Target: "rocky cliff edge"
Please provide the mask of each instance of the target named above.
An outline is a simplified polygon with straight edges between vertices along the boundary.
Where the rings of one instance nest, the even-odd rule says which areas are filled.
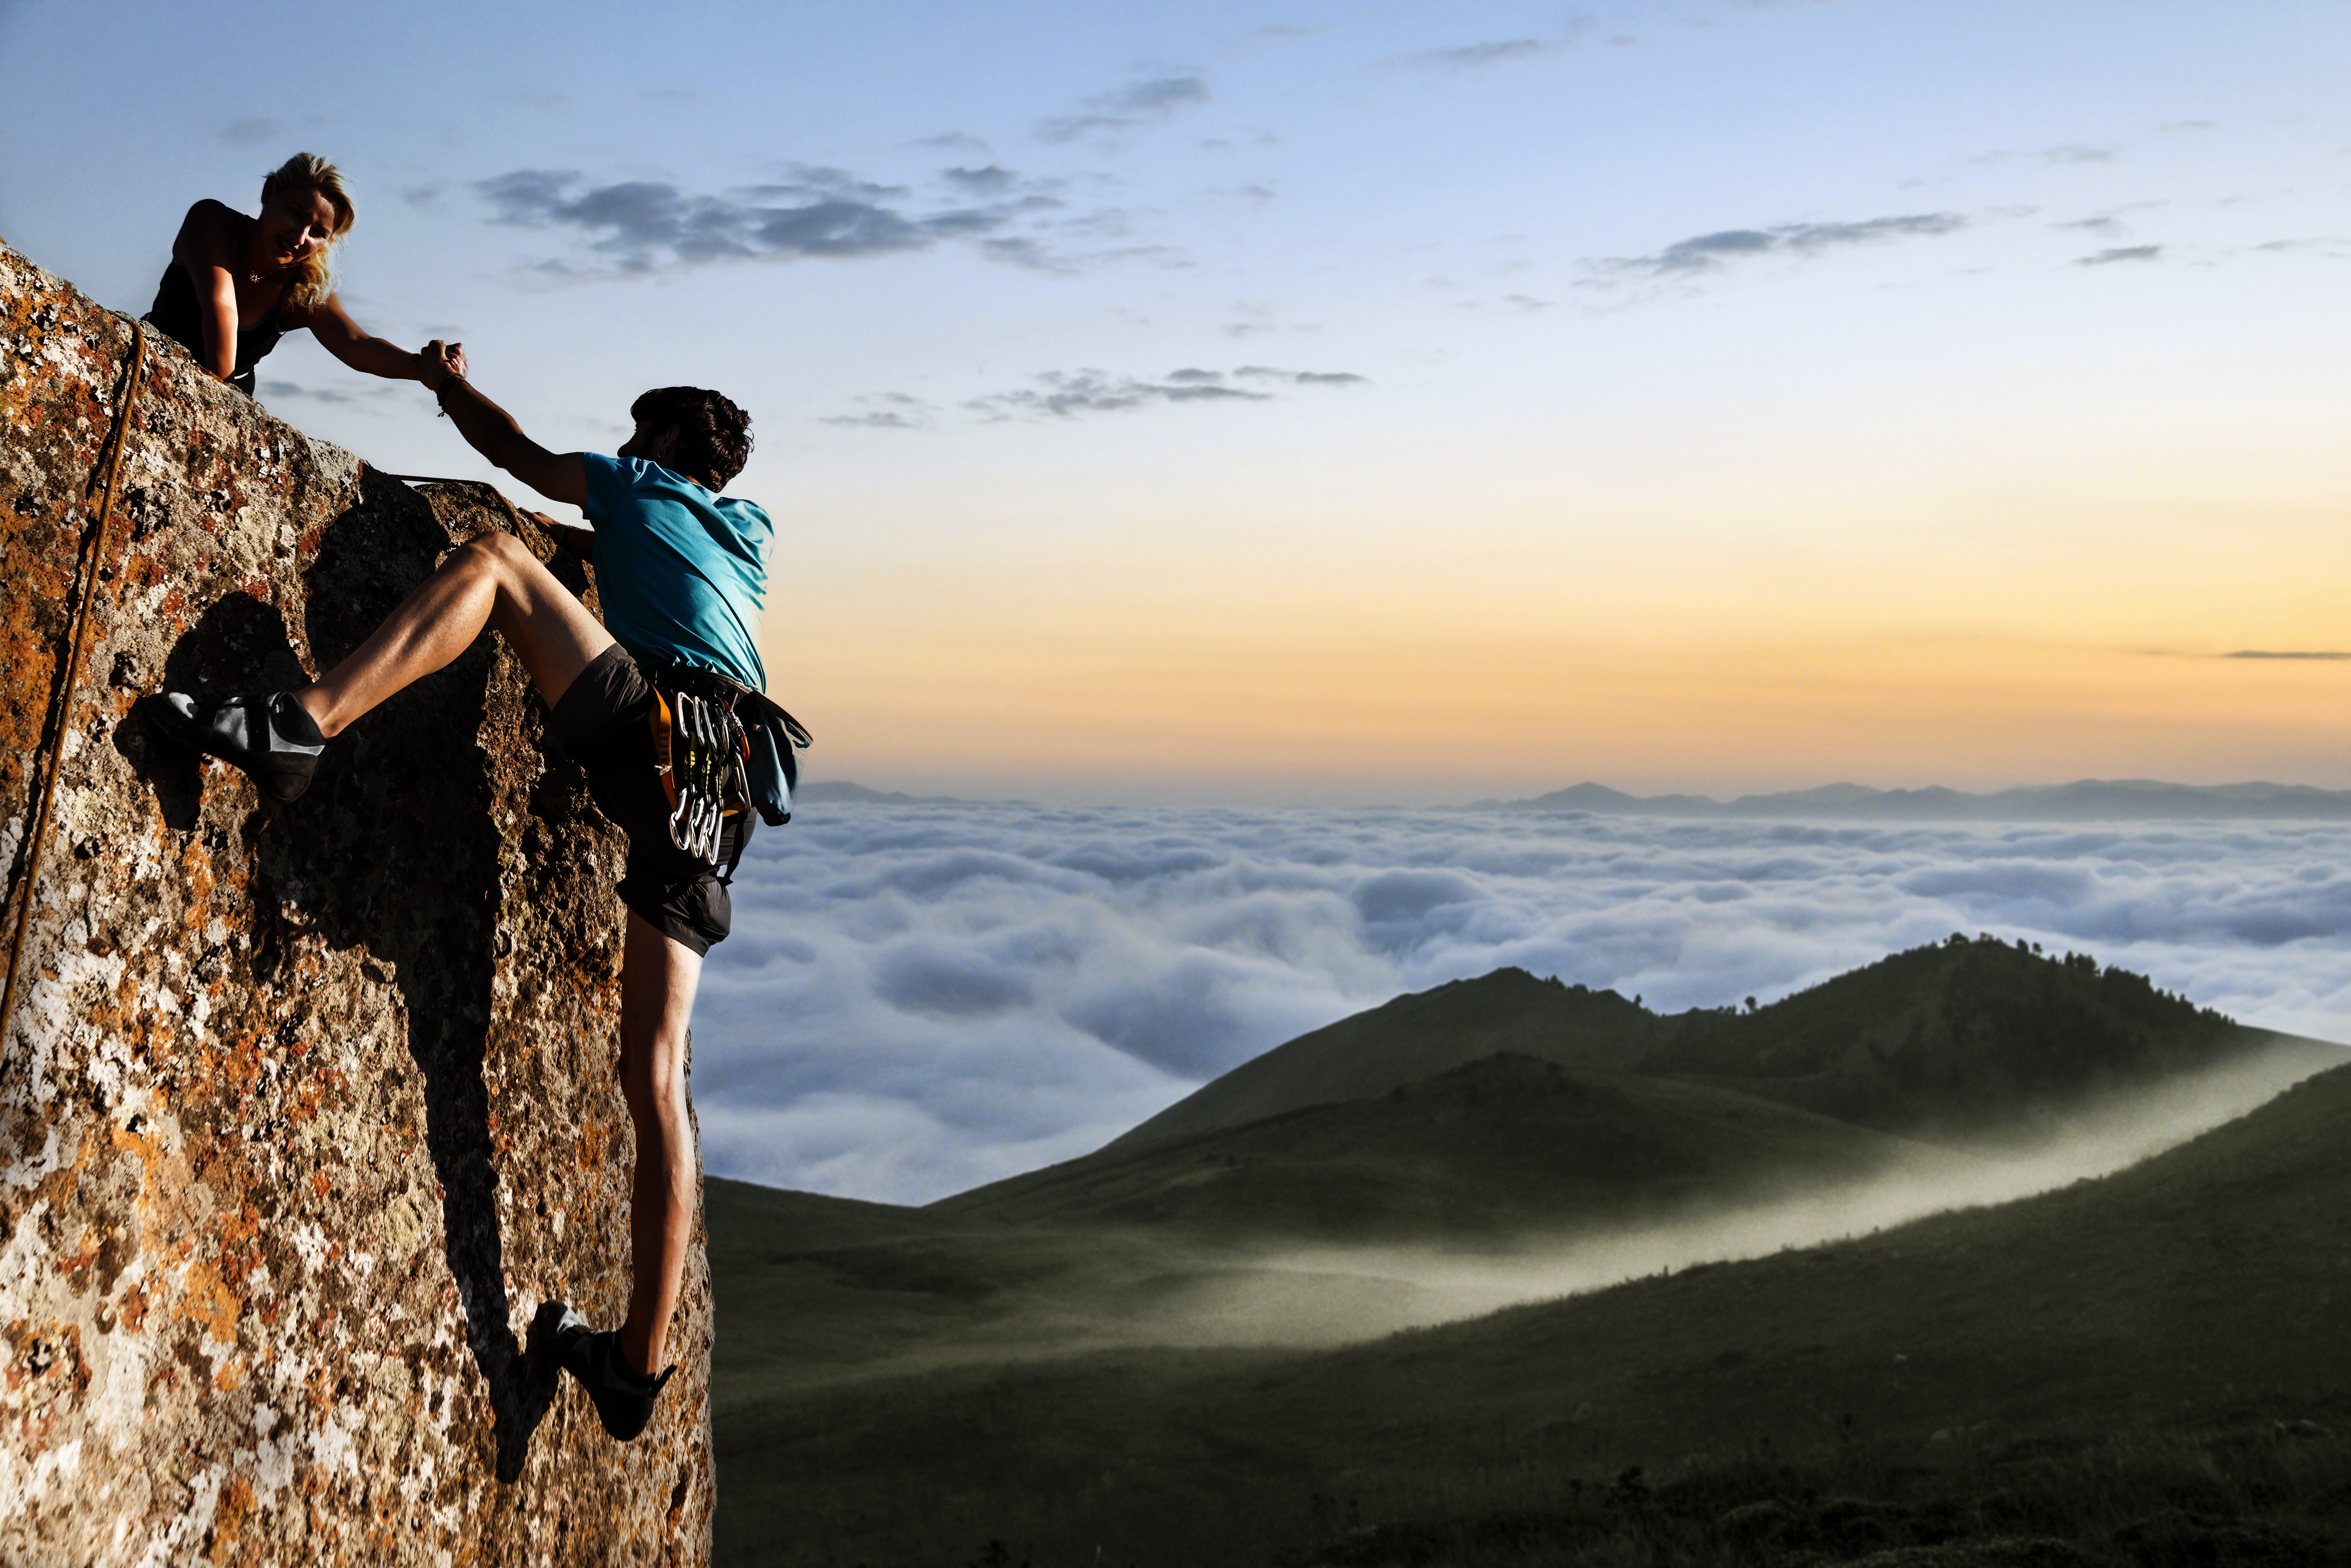
[[[596,814],[515,657],[492,635],[330,746],[315,786],[291,809],[266,811],[243,776],[175,751],[147,729],[136,699],[160,685],[221,693],[330,668],[455,545],[492,526],[534,533],[484,486],[410,489],[280,421],[151,334],[79,682],[61,691],[71,594],[98,502],[88,488],[128,387],[131,327],[0,244],[0,846],[13,922],[26,888],[30,804],[54,746],[63,761],[0,1064],[0,1563],[704,1563],[714,1497],[706,1384],[713,1317],[699,1225],[670,1354],[681,1366],[654,1427],[628,1448],[611,1443],[576,1387],[535,1397],[520,1359],[533,1312],[559,1298],[609,1324],[625,1311],[631,1130],[616,1077],[621,910],[611,890],[625,841]]]

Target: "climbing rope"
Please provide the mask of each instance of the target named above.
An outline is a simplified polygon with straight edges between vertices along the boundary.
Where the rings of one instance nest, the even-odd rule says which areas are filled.
[[[128,441],[131,414],[141,389],[145,341],[142,325],[133,321],[133,352],[110,438],[110,452],[101,449],[104,491],[84,566],[78,574],[68,655],[58,701],[58,715],[36,805],[27,817],[28,849],[10,942],[5,988],[0,990],[0,1055],[4,1055],[16,996],[20,961],[37,893],[38,874],[73,713],[75,693],[89,638],[91,603],[96,597],[108,554],[108,535],[123,452]],[[94,472],[89,489],[97,489],[98,474]]]

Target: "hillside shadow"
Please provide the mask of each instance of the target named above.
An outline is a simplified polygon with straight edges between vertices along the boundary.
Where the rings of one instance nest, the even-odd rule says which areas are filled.
[[[308,953],[361,950],[370,979],[396,985],[404,1009],[408,1064],[381,1063],[381,1091],[397,1106],[413,1086],[423,1102],[425,1148],[440,1189],[444,1258],[464,1314],[465,1337],[492,1410],[496,1476],[515,1481],[555,1392],[512,1332],[485,1057],[492,1016],[501,839],[489,820],[490,760],[475,742],[485,716],[493,654],[486,637],[450,666],[390,699],[328,747],[311,787],[294,806],[255,813],[243,837],[253,848],[251,984],[297,983]],[[306,635],[321,670],[340,662],[431,569],[451,540],[426,504],[401,484],[366,473],[359,504],[329,524],[306,577]],[[207,696],[306,680],[278,610],[234,592],[206,611],[167,656],[164,684]],[[204,774],[197,758],[172,745],[136,715],[119,729],[116,744],[153,790],[167,822],[183,833],[199,826]]]

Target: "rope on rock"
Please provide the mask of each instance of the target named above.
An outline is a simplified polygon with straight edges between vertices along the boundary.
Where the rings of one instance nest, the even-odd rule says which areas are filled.
[[[26,821],[27,851],[10,942],[5,986],[0,989],[0,1060],[5,1054],[16,1002],[21,957],[37,891],[37,880],[68,733],[72,726],[76,693],[89,632],[91,602],[96,599],[108,556],[108,536],[120,465],[130,432],[130,418],[141,386],[145,348],[144,326],[134,320],[132,354],[107,449],[101,449],[99,462],[105,486],[85,562],[78,571],[68,659],[58,699],[58,714],[37,800]],[[89,489],[97,489],[99,473],[94,471]]]

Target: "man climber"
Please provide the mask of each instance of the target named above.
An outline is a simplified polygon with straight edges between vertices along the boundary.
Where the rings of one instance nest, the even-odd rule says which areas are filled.
[[[298,690],[213,701],[162,693],[156,722],[175,739],[244,769],[265,795],[285,804],[303,793],[331,738],[390,696],[455,659],[489,626],[517,652],[549,711],[549,726],[587,774],[595,801],[631,839],[619,896],[627,909],[622,989],[622,1084],[637,1141],[632,1210],[632,1285],[627,1319],[617,1331],[594,1332],[569,1309],[552,1335],[553,1357],[582,1382],[610,1435],[626,1442],[643,1429],[673,1367],[659,1372],[690,1235],[695,1163],[683,1067],[691,1011],[705,953],[729,932],[732,905],[716,867],[733,865],[751,830],[749,799],[780,820],[740,763],[766,742],[757,727],[772,715],[755,639],[774,525],[759,505],[717,493],[743,467],[751,448],[748,416],[720,393],[689,387],[649,390],[631,407],[636,430],[616,456],[547,451],[465,379],[456,352],[436,340],[422,353],[423,379],[466,441],[492,462],[552,500],[581,506],[593,530],[533,514],[566,548],[595,560],[603,625],[516,537],[493,531],[458,548],[352,653],[317,682]],[[769,735],[788,750],[793,727]]]

